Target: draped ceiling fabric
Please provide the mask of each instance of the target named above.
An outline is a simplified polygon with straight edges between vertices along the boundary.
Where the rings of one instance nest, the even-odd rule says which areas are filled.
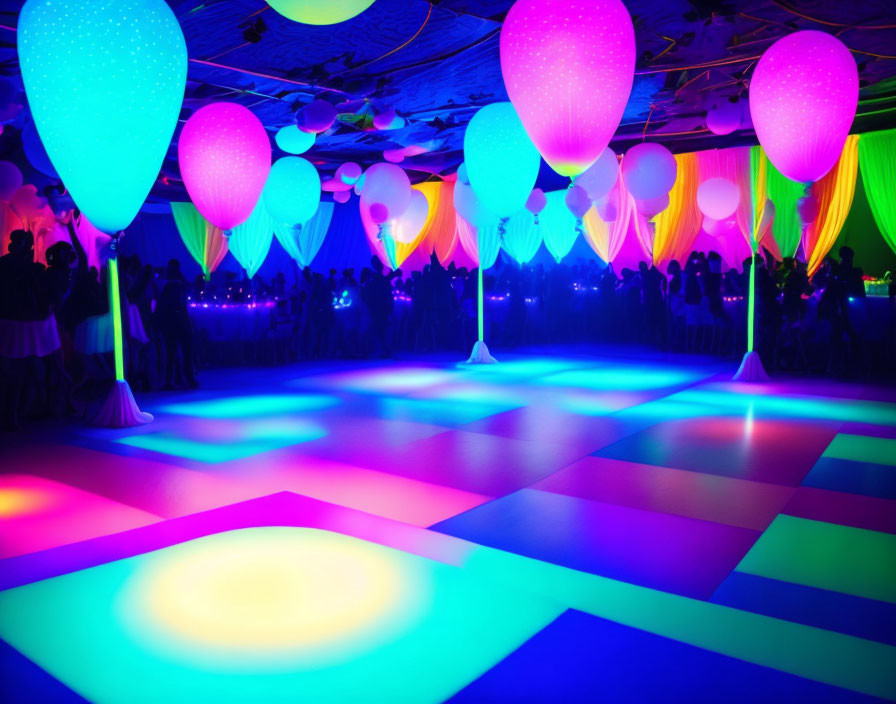
[[[272,243],[274,224],[267,211],[261,197],[258,201],[247,221],[233,228],[229,242],[229,250],[246,272],[249,278],[254,277],[267,256]]]
[[[576,220],[565,204],[566,190],[559,190],[546,194],[547,204],[538,217],[539,223],[536,228],[540,229],[546,248],[558,263],[571,251],[578,234]],[[530,219],[534,222],[534,217],[529,214]]]
[[[653,237],[653,262],[658,265],[665,264],[674,259],[683,262],[692,250],[694,241],[702,226],[702,214],[697,206],[696,195],[699,184],[698,173],[698,160],[695,152],[675,155],[678,167],[676,181],[669,194],[669,206],[652,219],[655,226]],[[639,227],[639,231],[643,233],[643,229]]]
[[[896,252],[896,129],[866,134],[860,137],[858,147],[859,161],[865,190],[875,222],[883,237],[893,251]]]
[[[505,224],[505,232],[501,241],[501,246],[508,255],[521,265],[528,263],[536,254],[542,242],[541,229],[534,224],[534,219],[529,211],[523,209],[509,218]]]
[[[280,243],[286,251],[298,264],[301,269],[310,265],[320,249],[329,229],[334,210],[334,203],[322,201],[314,215],[311,219],[299,228],[279,223],[273,223],[274,233]]]
[[[171,210],[179,233],[188,251],[201,268],[204,276],[207,280],[215,270],[228,251],[228,243],[221,230],[205,220],[192,203],[186,202],[171,202]]]
[[[807,274],[812,277],[835,242],[847,218],[854,196],[858,165],[858,135],[849,135],[840,158],[830,172],[812,186],[812,195],[818,199],[818,214],[814,222],[806,227],[802,244],[807,257]]]

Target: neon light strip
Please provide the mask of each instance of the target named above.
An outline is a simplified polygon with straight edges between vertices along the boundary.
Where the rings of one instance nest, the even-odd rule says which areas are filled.
[[[483,302],[484,297],[483,290],[483,276],[482,267],[481,264],[478,268],[478,341],[484,341],[484,326],[483,311],[484,307]]]
[[[120,299],[119,288],[119,279],[117,263],[117,256],[114,256],[108,260],[110,289],[109,291],[110,299],[110,306],[113,316],[114,354],[116,381],[124,381],[123,343]]]

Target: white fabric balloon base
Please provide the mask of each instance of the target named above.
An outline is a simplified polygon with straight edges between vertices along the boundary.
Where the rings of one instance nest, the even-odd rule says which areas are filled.
[[[154,420],[153,415],[140,410],[127,382],[121,379],[115,382],[103,406],[92,421],[94,425],[111,428],[125,428],[148,423]]]
[[[746,382],[767,382],[769,378],[762,364],[760,357],[755,351],[746,353],[738,370],[732,380]]]
[[[496,359],[490,355],[487,345],[484,341],[477,341],[474,345],[470,356],[466,363],[469,364],[496,364],[498,363]]]

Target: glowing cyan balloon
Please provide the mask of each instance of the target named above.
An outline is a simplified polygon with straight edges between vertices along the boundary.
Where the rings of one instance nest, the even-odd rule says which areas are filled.
[[[723,220],[735,213],[740,202],[740,188],[727,178],[711,178],[700,184],[697,190],[697,203],[700,210],[703,214],[714,220]]]
[[[276,134],[275,139],[277,146],[283,151],[295,155],[304,153],[314,145],[315,141],[315,134],[301,130],[297,125],[293,124],[281,128]]]
[[[787,178],[800,182],[811,182],[820,179],[834,166],[841,154],[856,112],[858,97],[858,74],[855,59],[840,40],[824,32],[805,29],[779,39],[765,51],[754,70],[750,85],[749,98],[750,111],[757,138],[774,166]]]
[[[200,213],[214,226],[227,231],[248,219],[264,187],[271,168],[271,147],[266,131],[256,116],[240,104],[219,102],[201,107],[188,119],[181,133],[178,145],[179,167],[189,196]]]
[[[351,162],[346,162],[337,168],[334,178],[340,180],[344,183],[350,185],[354,185],[362,175],[362,169],[357,163]]]
[[[364,185],[361,194],[361,202],[363,207],[370,207],[377,202],[384,205],[388,211],[388,217],[394,219],[402,216],[410,202],[412,189],[408,178],[404,170],[394,164],[386,163],[377,163],[370,167],[364,175]]]
[[[285,17],[296,22],[313,25],[330,25],[343,22],[361,13],[373,4],[374,0],[268,0],[268,4],[277,12]]]
[[[78,207],[98,229],[110,234],[125,229],[133,220],[156,179],[176,125],[184,95],[188,52],[176,17],[164,0],[119,0],[110,3],[91,0],[28,0],[20,12],[17,31],[18,53],[28,102],[43,145]]]
[[[455,184],[453,200],[456,213],[468,223],[473,226],[479,228],[495,224],[498,218],[482,204],[470,185],[459,179]]]
[[[425,225],[429,212],[429,202],[421,191],[412,189],[411,200],[404,214],[396,220],[392,228],[392,236],[398,242],[406,244],[412,243]]]
[[[583,172],[594,163],[608,144],[620,122],[631,91],[635,64],[635,36],[630,15],[621,0],[517,0],[507,14],[500,36],[500,59],[505,88],[530,137],[548,164],[559,174],[572,177]]]
[[[651,200],[668,193],[675,183],[677,176],[677,161],[667,148],[657,143],[644,142],[634,146],[627,151],[622,161],[621,169],[626,188],[636,200]]]
[[[53,165],[51,160],[45,149],[35,126],[34,122],[29,122],[24,125],[21,134],[21,138],[23,150],[28,161],[31,166],[38,171],[54,178],[60,178],[58,173]]]
[[[586,171],[575,178],[575,184],[583,187],[591,200],[596,200],[608,194],[616,182],[619,171],[619,163],[615,153],[609,147],[604,150],[596,161]]]
[[[464,163],[470,184],[485,207],[500,218],[508,218],[523,208],[536,182],[540,164],[539,154],[529,138],[512,104],[507,101],[486,106],[477,111],[467,126],[464,138]]]
[[[321,184],[319,174],[313,165],[303,158],[294,156],[278,159],[273,165],[263,191],[264,203],[274,222],[290,225],[302,225],[313,217],[320,204]]]

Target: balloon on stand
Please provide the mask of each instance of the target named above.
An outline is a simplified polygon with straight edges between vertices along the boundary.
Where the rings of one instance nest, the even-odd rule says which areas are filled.
[[[743,114],[743,108],[740,102],[733,103],[725,97],[707,111],[706,120],[707,129],[714,134],[721,136],[729,134],[740,128],[741,126]]]
[[[259,120],[251,111],[239,104],[220,102],[201,107],[188,119],[181,133],[178,145],[178,156],[181,175],[190,198],[202,216],[212,224],[225,232],[247,220],[259,198],[271,171],[271,148],[267,133]],[[289,160],[300,157],[284,157]]]
[[[643,200],[636,200],[635,205],[637,211],[648,219],[652,218],[664,210],[669,206],[669,197],[668,192],[654,198]]]
[[[697,190],[697,201],[698,207],[703,214],[714,220],[723,220],[734,214],[740,204],[740,190],[738,186],[727,178],[710,178],[700,184]]]
[[[165,0],[123,0],[101,3],[91,0],[27,0],[18,16],[17,49],[27,99],[42,145],[78,207],[95,226],[107,234],[117,233],[131,224],[157,178],[180,115],[186,82],[187,50],[178,21]]]
[[[512,104],[507,101],[488,105],[478,110],[468,124],[464,137],[464,163],[471,186],[485,207],[500,218],[508,218],[523,208],[536,182],[540,164],[539,154],[529,138]]]
[[[373,4],[374,0],[269,0],[268,4],[281,15],[295,22],[312,25],[330,25],[340,23],[350,19],[361,13]]]
[[[263,196],[265,206],[274,221],[278,223],[295,226],[304,224],[314,216],[320,203],[321,183],[317,170],[311,163],[301,157],[292,156],[279,158],[270,170],[270,174],[264,187]]]
[[[296,115],[296,122],[299,129],[306,132],[318,134],[323,132],[330,128],[335,122],[337,115],[336,109],[327,101],[320,99],[316,99],[302,108]]]
[[[350,191],[338,191],[333,193],[333,198],[335,202],[342,203],[347,203],[350,199],[351,195]]]
[[[797,211],[801,220],[804,224],[808,224],[814,222],[818,215],[819,211],[819,206],[817,198],[811,195],[808,195],[801,198],[797,201]]]
[[[361,168],[357,163],[351,162],[346,162],[337,168],[334,178],[341,180],[344,184],[353,185],[356,183],[363,173]]]
[[[573,177],[583,172],[598,159],[618,127],[631,91],[635,64],[635,39],[631,16],[621,0],[518,0],[507,13],[500,35],[500,62],[506,90],[530,138],[549,165],[560,175]]]
[[[483,205],[470,185],[458,180],[455,185],[453,199],[456,212],[461,218],[474,227],[478,228],[494,224],[498,218]]]
[[[399,218],[409,206],[412,191],[409,179],[403,169],[396,165],[387,163],[377,163],[370,167],[364,175],[364,183],[361,198],[362,204],[369,207],[376,203],[384,205],[392,218]]]
[[[18,167],[10,161],[0,161],[0,201],[9,201],[13,194],[21,188],[23,184],[23,177]]]
[[[545,194],[541,188],[534,188],[527,199],[525,208],[535,216],[535,224],[538,224],[538,215],[543,211],[547,204],[547,199]]]
[[[575,178],[575,184],[583,187],[591,200],[596,200],[608,194],[617,180],[619,171],[619,163],[615,153],[609,147],[604,149],[599,158],[584,172]]]
[[[806,183],[817,181],[830,171],[840,157],[855,116],[858,99],[859,81],[855,58],[844,44],[830,33],[812,30],[804,30],[789,34],[779,39],[765,51],[754,69],[749,88],[749,104],[753,125],[759,142],[773,165],[785,176],[794,181]]]
[[[299,129],[298,125],[292,124],[282,128],[275,134],[275,140],[278,147],[285,152],[296,155],[304,153],[314,145],[315,141],[315,134],[308,132]]]
[[[636,200],[648,201],[668,193],[674,185],[677,177],[677,162],[671,152],[659,143],[643,142],[630,148],[623,157],[621,169],[626,188]]]
[[[418,190],[412,190],[411,200],[406,211],[401,217],[396,219],[392,231],[393,238],[399,243],[408,244],[413,242],[425,225],[429,214],[429,203],[424,194]]]
[[[582,219],[591,207],[592,203],[585,189],[581,186],[573,186],[567,190],[565,197],[565,203],[567,208],[577,220]]]

